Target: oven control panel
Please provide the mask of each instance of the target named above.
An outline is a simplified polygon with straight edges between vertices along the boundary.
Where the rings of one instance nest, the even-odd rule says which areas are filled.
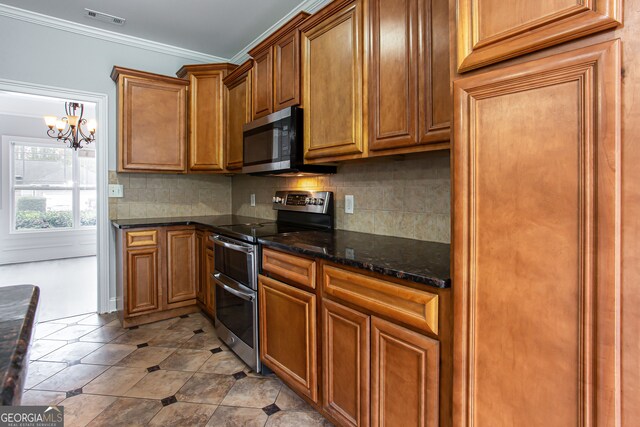
[[[274,209],[326,214],[332,201],[332,192],[291,190],[289,191],[277,191],[272,200]]]

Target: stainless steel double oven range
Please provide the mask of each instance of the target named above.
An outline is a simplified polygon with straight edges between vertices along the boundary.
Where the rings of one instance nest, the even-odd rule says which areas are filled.
[[[215,265],[212,276],[215,283],[216,329],[218,336],[242,359],[257,372],[262,372],[262,366],[259,358],[258,291],[257,277],[259,272],[261,253],[258,238],[287,233],[302,233],[306,231],[329,230],[333,228],[333,196],[332,192],[278,191],[273,198],[273,208],[277,210],[277,221],[255,218],[247,222],[215,227],[215,234],[210,238],[214,241]]]

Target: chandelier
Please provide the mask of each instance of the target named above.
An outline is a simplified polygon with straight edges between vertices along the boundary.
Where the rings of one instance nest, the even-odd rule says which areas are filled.
[[[87,120],[83,118],[84,105],[80,103],[70,102],[65,102],[65,111],[66,115],[60,119],[54,116],[44,116],[45,123],[48,127],[47,135],[64,143],[68,143],[70,148],[78,149],[83,147],[83,143],[92,143],[95,139],[94,135],[96,131],[97,125],[95,120]],[[82,126],[87,127],[83,132]],[[76,113],[79,109],[79,114]]]

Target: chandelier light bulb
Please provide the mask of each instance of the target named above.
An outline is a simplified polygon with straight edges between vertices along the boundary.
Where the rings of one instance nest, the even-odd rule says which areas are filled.
[[[66,126],[66,123],[62,120],[57,120],[56,124],[56,128],[60,131],[64,130]]]
[[[78,125],[79,117],[75,115],[69,115],[68,117],[67,115],[68,123],[71,127],[75,127]]]
[[[95,133],[95,132],[97,128],[97,124],[96,120],[92,119],[88,121],[87,127],[89,131],[91,134]]]
[[[54,116],[45,116],[44,119],[47,126],[51,129],[53,129],[55,126],[58,119]]]

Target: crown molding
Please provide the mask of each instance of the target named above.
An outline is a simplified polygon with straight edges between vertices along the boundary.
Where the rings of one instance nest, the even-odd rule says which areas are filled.
[[[115,43],[175,56],[189,60],[207,63],[220,62],[229,62],[228,59],[195,51],[123,34],[61,19],[7,5],[0,4],[0,16],[6,17],[51,28]]]
[[[333,0],[305,0],[297,6],[286,15],[275,23],[231,58],[228,61],[235,64],[240,64],[250,59],[249,50],[256,46],[271,34],[299,13],[303,11],[312,14]]]

